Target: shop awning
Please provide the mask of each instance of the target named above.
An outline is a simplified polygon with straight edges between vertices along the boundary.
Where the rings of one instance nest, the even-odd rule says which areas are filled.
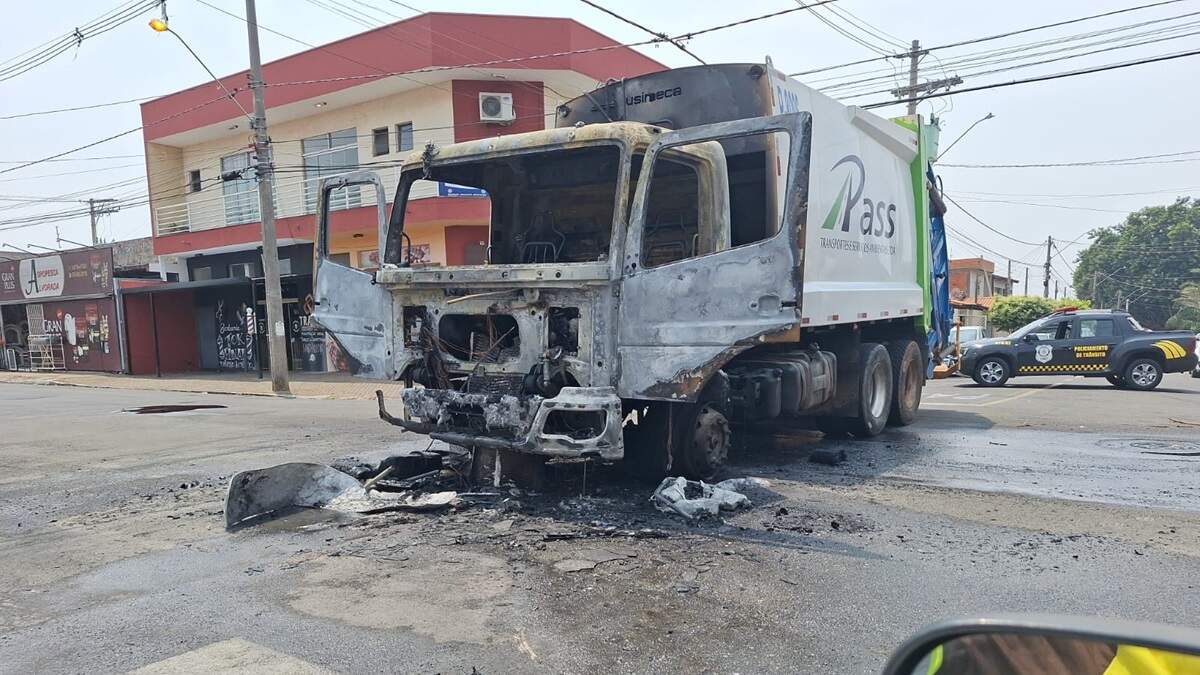
[[[242,285],[247,287],[255,281],[247,277],[231,277],[218,279],[184,282],[173,282],[132,287],[128,288],[121,288],[121,295],[128,295],[152,293],[166,293],[178,291],[187,291],[207,288]]]

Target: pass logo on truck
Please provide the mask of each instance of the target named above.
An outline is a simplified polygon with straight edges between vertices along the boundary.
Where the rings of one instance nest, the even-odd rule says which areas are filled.
[[[835,175],[845,170],[845,178],[837,197],[823,221],[821,229],[873,238],[863,245],[856,240],[822,238],[827,247],[891,254],[895,252],[895,247],[886,242],[895,236],[897,205],[890,200],[864,195],[867,183],[867,173],[863,162],[859,156],[851,154],[844,157],[834,164],[830,172]]]

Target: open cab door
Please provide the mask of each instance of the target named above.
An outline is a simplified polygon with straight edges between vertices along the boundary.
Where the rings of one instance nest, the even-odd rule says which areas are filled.
[[[386,198],[380,178],[373,172],[355,172],[323,179],[320,184],[316,241],[316,261],[314,287],[315,306],[312,317],[331,335],[342,350],[352,360],[351,368],[355,375],[380,379],[394,379],[392,358],[393,308],[391,294],[375,283],[374,275],[333,261],[329,256],[329,214],[330,196],[333,191],[365,186],[374,186],[379,241],[383,243],[386,233]]]
[[[666,132],[647,149],[632,204],[624,254],[618,336],[621,371],[618,392],[625,398],[694,401],[713,374],[739,353],[768,340],[796,341],[799,335],[803,229],[806,218],[811,117],[807,112],[725,122]]]

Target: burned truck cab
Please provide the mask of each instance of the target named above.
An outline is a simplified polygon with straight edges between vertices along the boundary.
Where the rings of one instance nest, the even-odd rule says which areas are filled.
[[[775,143],[773,134],[797,135],[802,115],[725,123],[678,132],[639,122],[586,124],[423,149],[404,162],[389,218],[378,178],[365,172],[329,179],[322,184],[314,315],[355,362],[361,375],[405,381],[403,427],[452,444],[549,456],[620,459],[626,454],[623,426],[655,402],[696,403],[707,383],[733,355],[796,327],[798,226],[789,226],[782,205],[790,149],[805,153],[800,144]],[[440,183],[478,189],[489,199],[489,234],[480,260],[468,265],[430,265],[419,260],[405,231],[405,216]],[[336,191],[375,185],[380,219],[380,269],[372,275],[344,267],[328,257],[327,204]],[[727,164],[730,145],[744,148],[757,143],[753,186],[730,184],[741,175]],[[740,210],[731,204],[731,194],[758,189]],[[735,226],[735,220],[756,230],[750,240]],[[796,202],[790,217],[798,223],[804,205]]]

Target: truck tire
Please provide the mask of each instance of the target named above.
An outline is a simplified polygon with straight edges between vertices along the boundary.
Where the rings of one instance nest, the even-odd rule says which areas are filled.
[[[1126,388],[1145,391],[1154,389],[1161,382],[1163,375],[1162,365],[1157,360],[1145,357],[1133,359],[1126,365],[1123,376]]]
[[[892,388],[892,365],[886,346],[876,343],[864,343],[859,346],[859,365],[858,390],[855,404],[856,414],[850,417],[818,417],[816,421],[818,428],[828,436],[842,436],[848,434],[861,438],[877,436],[885,428],[891,408]]]
[[[679,473],[695,480],[711,480],[726,462],[731,441],[731,433],[728,421],[720,407],[713,401],[702,401],[695,404],[678,406],[675,417],[676,428],[672,436],[672,449],[673,461]]]
[[[1011,376],[1011,368],[1007,360],[998,356],[984,357],[977,365],[972,375],[973,380],[981,386],[994,387],[1003,386]]]
[[[921,362],[921,350],[915,341],[910,340],[888,341],[887,346],[891,364],[893,388],[888,424],[896,426],[907,426],[915,420],[920,404],[925,377],[925,372]]]

